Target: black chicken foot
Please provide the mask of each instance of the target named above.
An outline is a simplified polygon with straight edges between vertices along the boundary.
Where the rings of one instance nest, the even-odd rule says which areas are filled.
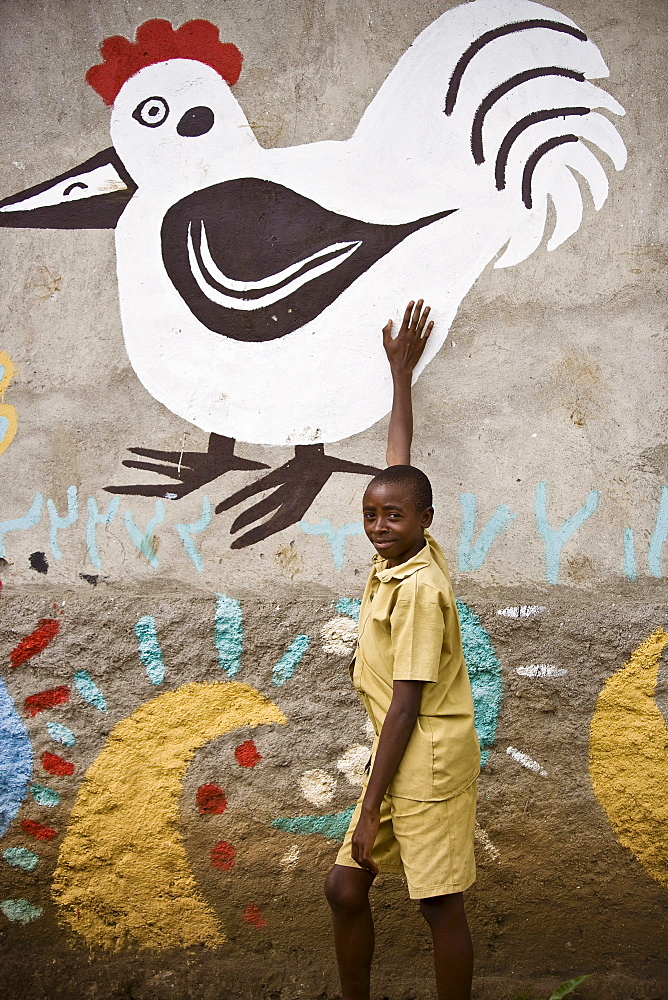
[[[241,458],[234,454],[235,440],[212,433],[209,438],[207,452],[175,451],[164,451],[137,447],[128,449],[132,454],[156,460],[152,462],[125,460],[121,463],[126,467],[156,473],[176,481],[171,483],[103,487],[105,491],[113,494],[180,499],[230,471],[269,468],[266,464]]]
[[[300,521],[312,503],[333,473],[342,472],[373,476],[380,472],[378,468],[348,461],[325,455],[323,445],[301,445],[295,447],[295,456],[281,467],[271,472],[254,483],[243,488],[218,504],[215,513],[227,510],[257,494],[273,489],[272,493],[245,510],[236,518],[231,527],[231,534],[235,533],[274,511],[270,519],[252,528],[233,542],[230,548],[237,549],[254,544]]]

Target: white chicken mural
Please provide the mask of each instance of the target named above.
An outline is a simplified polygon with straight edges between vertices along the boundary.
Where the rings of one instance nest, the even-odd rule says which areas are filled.
[[[236,548],[251,544],[300,520],[332,472],[374,473],[374,468],[325,455],[324,446],[367,429],[391,409],[391,381],[379,334],[391,305],[421,294],[431,305],[436,327],[415,374],[416,379],[442,345],[461,301],[486,266],[508,267],[526,259],[544,240],[550,199],[557,219],[546,246],[552,251],[579,228],[583,214],[581,184],[587,184],[597,210],[607,198],[608,180],[600,160],[622,170],[627,152],[615,127],[601,110],[623,116],[620,104],[590,80],[609,75],[597,46],[568,17],[529,0],[475,0],[447,11],[418,36],[384,82],[349,139],[273,149],[261,148],[231,90],[241,70],[241,54],[207,21],[190,21],[175,30],[167,20],[151,20],[138,27],[135,43],[116,35],[101,45],[102,61],[86,77],[111,108],[112,146],[66,174],[0,201],[1,226],[57,228],[115,228],[120,309],[128,357],[147,391],[181,418],[211,434],[207,453],[177,453],[137,447],[125,466],[159,475],[151,484],[106,487],[112,493],[181,498],[232,469],[262,467],[235,455],[236,442],[295,446],[295,458],[219,503],[218,511],[265,493],[232,524]]]

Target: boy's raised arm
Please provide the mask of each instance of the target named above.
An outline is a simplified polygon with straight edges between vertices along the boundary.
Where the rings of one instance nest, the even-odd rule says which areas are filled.
[[[413,422],[411,392],[412,372],[423,352],[428,338],[433,328],[433,321],[427,323],[430,307],[423,307],[423,299],[409,302],[397,337],[392,337],[393,323],[390,319],[383,329],[383,342],[390,366],[393,380],[393,402],[388,432],[388,443],[386,457],[387,466],[400,465],[410,465],[410,454],[413,432]]]

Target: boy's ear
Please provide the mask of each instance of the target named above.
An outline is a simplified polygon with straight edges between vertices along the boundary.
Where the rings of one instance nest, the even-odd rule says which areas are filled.
[[[432,524],[434,513],[434,507],[429,507],[423,512],[421,522],[421,526],[424,528],[429,528]]]

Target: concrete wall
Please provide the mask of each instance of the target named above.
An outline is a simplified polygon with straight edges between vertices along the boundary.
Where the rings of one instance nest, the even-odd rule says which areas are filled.
[[[378,89],[416,36],[455,4],[390,0],[210,2],[5,0],[1,13],[3,71],[0,200],[71,171],[109,145],[110,111],[84,79],[105,37],[133,34],[147,18],[208,19],[244,54],[244,69],[233,92],[262,148],[280,150],[263,159],[228,97],[233,124],[251,151],[198,168],[208,184],[246,175],[282,184],[332,212],[378,226],[396,225],[456,207],[458,213],[417,232],[366,270],[303,327],[311,336],[287,362],[281,353],[300,333],[270,341],[280,401],[228,363],[236,407],[261,413],[264,438],[200,416],[197,393],[210,374],[191,330],[181,352],[166,342],[178,325],[151,279],[153,236],[134,213],[141,186],[118,222],[119,271],[112,229],[85,228],[85,207],[53,226],[52,204],[2,225],[1,455],[0,810],[4,996],[11,997],[335,997],[338,988],[321,885],[356,797],[369,739],[346,669],[371,549],[360,527],[360,501],[368,475],[326,464],[325,454],[368,467],[383,464],[388,391],[379,328],[412,294],[430,298],[442,344],[415,386],[415,462],[433,478],[436,500],[435,532],[450,557],[486,761],[479,784],[478,881],[467,897],[477,956],[476,997],[503,1000],[533,985],[540,996],[570,976],[593,973],[581,997],[656,1000],[667,995],[668,763],[666,756],[668,453],[665,395],[665,35],[668,10],[661,0],[562,2],[554,18],[572,18],[597,47],[611,74],[598,82],[627,112],[602,111],[629,151],[623,171],[585,135],[610,182],[609,198],[597,213],[584,180],[574,189],[556,152],[536,178],[533,206],[476,178],[467,125],[441,112],[456,49],[485,29],[460,12],[407,76],[403,101],[400,77],[349,174],[346,147],[309,144],[349,139]],[[378,927],[376,994],[408,998],[433,996],[427,931],[400,882],[386,876],[373,891]],[[351,431],[300,435],[289,419],[322,395],[329,421],[348,420]],[[233,522],[270,488],[282,488],[280,522],[247,536],[272,510],[253,511],[241,528]],[[532,236],[577,215],[578,189],[585,205],[581,227],[553,252]],[[171,168],[188,179],[173,150],[153,178],[153,193],[175,191]],[[500,1],[483,9],[498,24],[527,17],[530,5]],[[489,93],[497,65],[475,72],[472,93]],[[293,443],[307,450],[253,496],[251,485],[294,458]],[[517,266],[492,267],[510,238],[519,249]],[[205,460],[210,431],[239,440],[233,460],[219,437]],[[599,143],[624,166],[610,126]],[[173,382],[150,381],[166,357]],[[512,57],[536,52],[516,37]],[[152,461],[173,472],[170,480],[150,470]]]

